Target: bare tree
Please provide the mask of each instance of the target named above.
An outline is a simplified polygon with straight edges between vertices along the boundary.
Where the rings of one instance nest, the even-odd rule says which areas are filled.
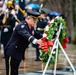
[[[55,11],[62,12],[60,13],[64,14],[67,26],[67,35],[69,39],[70,39],[72,43],[76,44],[76,31],[75,33],[76,29],[76,0],[49,0],[51,1],[47,1],[49,2],[49,7],[47,2],[45,5],[45,6]]]
[[[72,33],[71,37],[72,43],[76,44],[76,0],[70,0],[71,4],[71,8],[72,16],[73,26]]]

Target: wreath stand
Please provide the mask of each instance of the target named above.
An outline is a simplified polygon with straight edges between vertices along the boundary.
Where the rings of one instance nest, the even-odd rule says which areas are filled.
[[[74,75],[76,75],[75,69],[69,58],[66,53],[61,44],[59,41],[59,38],[58,40],[61,30],[62,28],[63,30],[62,23],[60,23],[60,25],[59,29],[56,34],[56,38],[53,46],[49,57],[44,69],[42,75],[45,75],[45,73],[49,63],[52,56],[53,50],[56,49],[56,55],[54,67],[54,73],[53,71],[54,75],[56,75],[56,71],[57,59],[58,51],[58,47],[59,45],[61,49],[65,56],[71,67],[74,73]]]

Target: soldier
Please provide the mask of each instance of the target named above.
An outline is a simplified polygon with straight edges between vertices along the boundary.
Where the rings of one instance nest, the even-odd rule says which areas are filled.
[[[35,24],[36,26],[36,19],[39,15],[39,13],[37,12],[32,11],[28,10],[27,11],[28,16],[26,17],[25,21],[20,22],[16,27],[14,30],[14,31],[5,49],[6,54],[5,52],[6,67],[6,75],[18,75],[18,69],[21,61],[24,57],[24,55],[25,51],[31,41],[33,44],[40,44],[38,45],[42,44],[41,38],[40,40],[39,38],[39,37],[43,37],[32,29],[35,29],[33,28]],[[35,39],[38,38],[39,40]]]
[[[12,7],[8,7],[8,16],[5,23],[4,24],[1,29],[1,43],[2,43],[4,47],[4,49],[9,40],[12,34],[13,30],[14,26],[15,28],[15,23],[16,21],[14,17],[11,12],[12,12],[13,7],[12,9]],[[4,54],[5,56],[5,52],[4,50]]]
[[[46,26],[48,21],[47,18],[47,13],[43,10],[41,10],[41,13],[38,20],[36,30],[37,32],[43,34],[45,26]],[[39,57],[40,53],[39,52],[38,45],[35,45],[36,49],[36,57],[35,61],[40,61]]]
[[[3,3],[4,2],[0,1],[0,26],[4,25],[3,24],[2,20],[3,21],[4,14],[2,8]]]

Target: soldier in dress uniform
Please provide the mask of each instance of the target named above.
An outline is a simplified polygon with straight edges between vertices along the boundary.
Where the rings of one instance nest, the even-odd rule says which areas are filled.
[[[1,29],[1,43],[2,43],[4,47],[4,49],[9,40],[12,34],[13,30],[14,26],[15,28],[15,23],[16,21],[14,17],[11,12],[12,12],[13,7],[12,9],[12,7],[8,7],[8,16],[5,23],[4,24]],[[4,54],[5,56],[5,52],[4,50]]]
[[[46,26],[48,21],[47,18],[47,12],[46,14],[45,10],[41,10],[41,13],[38,20],[36,30],[37,32],[43,34],[45,26]],[[40,53],[39,52],[38,45],[35,45],[36,49],[36,57],[35,61],[40,61],[39,57]]]
[[[27,14],[28,14],[25,20],[25,21],[20,22],[15,28],[11,37],[5,49],[5,53],[6,67],[6,75],[18,75],[18,70],[21,60],[23,60],[25,51],[28,46],[30,42],[34,44],[40,44],[38,45],[42,44],[42,43],[41,39],[38,38],[43,36],[41,35],[35,31],[34,32],[34,28],[33,28],[35,24],[36,26],[36,19],[40,14],[37,12],[32,11],[28,10],[27,9]]]
[[[2,9],[3,3],[4,2],[0,1],[0,26],[4,25],[3,24],[2,20],[3,21],[4,14]]]

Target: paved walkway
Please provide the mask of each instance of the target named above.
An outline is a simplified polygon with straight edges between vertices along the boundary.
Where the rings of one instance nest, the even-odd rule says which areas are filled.
[[[25,59],[26,63],[26,66],[24,66],[25,62],[23,60],[21,63],[19,68],[19,72],[20,74],[23,73],[28,72],[41,70],[41,66],[42,62],[40,61],[35,61],[35,48],[30,48],[26,50],[25,54],[26,60]],[[5,60],[3,59],[3,55],[0,54],[0,75],[5,75]]]
[[[35,61],[35,54],[36,53],[34,48],[31,48],[31,47],[30,48],[26,50],[25,54],[26,60],[25,61],[26,61],[26,66],[24,67],[24,62],[22,61],[19,68],[19,74],[27,73],[27,72],[36,72],[36,71],[39,71],[42,70],[42,62],[41,61]],[[2,58],[4,56],[0,54],[0,75],[5,75],[5,62],[4,59]],[[70,49],[72,48],[72,49],[76,49],[76,45],[73,46],[72,45],[68,45],[68,48],[67,49],[69,49],[69,47],[71,47]],[[51,69],[52,67],[50,67],[48,69]],[[71,46],[72,46],[72,47]],[[70,50],[71,51],[71,50]]]

